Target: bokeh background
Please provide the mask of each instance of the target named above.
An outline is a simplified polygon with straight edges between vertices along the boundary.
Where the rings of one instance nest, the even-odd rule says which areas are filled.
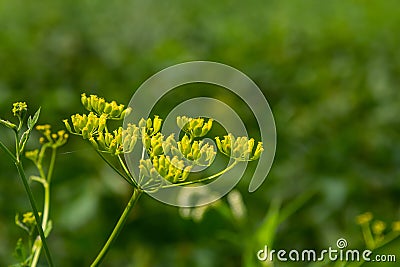
[[[230,65],[244,72],[257,83],[270,103],[277,124],[278,144],[275,162],[266,182],[254,193],[247,192],[250,176],[238,184],[247,212],[246,217],[238,220],[233,217],[226,199],[204,213],[202,220],[197,217],[185,218],[180,210],[143,196],[131,215],[125,228],[104,262],[104,266],[260,266],[253,255],[267,243],[275,248],[322,249],[335,245],[338,238],[346,238],[352,248],[365,248],[360,228],[354,220],[358,214],[369,211],[388,224],[400,219],[400,93],[400,10],[396,0],[378,1],[173,1],[7,1],[0,1],[0,117],[11,119],[11,103],[21,100],[27,101],[32,113],[41,105],[42,113],[39,123],[51,123],[54,129],[63,129],[62,119],[83,110],[79,101],[81,92],[98,95],[127,104],[138,86],[157,71],[174,64],[192,60],[211,60]],[[56,266],[88,266],[107,237],[129,197],[130,188],[103,163],[90,146],[77,137],[71,137],[67,145],[59,151],[53,184],[51,214],[54,226],[49,242]],[[13,164],[0,152],[0,267],[15,263],[12,255],[17,239],[24,234],[14,223],[15,213],[29,211],[29,203]],[[204,93],[229,102],[231,97],[218,90],[203,90],[198,84],[198,91],[192,88],[179,92],[180,97],[189,98]],[[400,242],[393,241],[378,252],[399,255]],[[4,129],[0,129],[0,140],[12,146],[12,136]],[[274,224],[272,215],[285,208],[288,215]],[[171,102],[167,99],[159,105],[161,114],[169,110]],[[249,114],[247,127],[257,132],[257,125]],[[304,266],[305,263],[276,263],[275,266]],[[28,148],[38,147],[37,136],[33,136]],[[26,160],[27,173],[36,174],[33,166]],[[236,105],[246,121],[247,108]],[[40,203],[41,187],[32,185]]]

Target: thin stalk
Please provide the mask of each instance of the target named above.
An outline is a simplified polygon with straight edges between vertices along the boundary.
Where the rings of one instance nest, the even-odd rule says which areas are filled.
[[[139,187],[136,182],[136,180],[133,174],[131,174],[125,164],[120,155],[116,156],[118,157],[120,164],[128,177],[129,177],[133,184],[137,187]]]
[[[223,170],[215,174],[198,180],[193,181],[181,182],[183,183],[170,184],[160,187],[162,188],[168,188],[185,185],[189,185],[206,181],[213,179],[221,175],[235,167],[236,165],[239,161],[236,160],[236,161]]]
[[[374,249],[375,247],[375,241],[372,235],[369,225],[369,223],[367,223],[362,225],[361,224],[362,231],[366,245],[368,249]]]
[[[132,181],[129,179],[119,170],[106,158],[103,156],[101,152],[99,152],[96,148],[95,150],[96,152],[107,164],[108,165],[115,171],[127,182],[132,185],[133,185]]]
[[[140,196],[142,192],[139,188],[134,188],[132,195],[123,212],[112,232],[105,244],[99,253],[96,258],[90,266],[93,267],[99,266],[102,261],[103,261],[105,256],[110,248],[110,247],[115,240],[117,238],[125,223],[131,210]]]
[[[16,158],[6,146],[0,141],[0,148],[11,158],[13,162],[16,162],[17,160]]]
[[[54,168],[56,156],[56,147],[52,147],[51,159],[50,160],[48,172],[46,177],[44,173],[42,166],[38,166],[38,168],[42,178],[42,182],[41,182],[44,188],[44,196],[43,213],[42,228],[46,230],[47,228],[49,216],[50,206],[50,183]],[[31,266],[32,267],[38,266],[37,265],[40,255],[42,247],[40,244],[35,251]]]
[[[47,180],[44,176],[43,178],[45,178],[47,182],[44,186],[45,192],[45,198],[44,205],[43,218],[42,227],[45,229],[47,227],[47,223],[49,216],[50,196],[50,185],[54,168],[56,156],[56,148],[54,147],[52,147],[52,152],[47,175]]]
[[[29,186],[23,167],[21,161],[16,161],[15,164],[17,168],[19,174],[24,185],[26,191],[35,217],[37,230],[38,230],[39,234],[45,253],[49,266],[52,267],[54,266],[52,260],[50,252],[48,248],[45,236],[43,230],[41,226],[41,220],[39,216],[37,206],[33,196],[33,194]]]
[[[50,189],[49,185],[45,180],[43,184],[45,193],[44,194],[44,205],[43,212],[42,229],[46,229],[47,225],[49,211],[50,195]],[[40,257],[42,247],[41,243],[40,245],[36,247],[32,261],[30,267],[36,267]]]

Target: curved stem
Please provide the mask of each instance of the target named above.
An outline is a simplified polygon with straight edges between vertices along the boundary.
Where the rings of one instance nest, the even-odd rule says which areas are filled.
[[[52,267],[54,266],[52,260],[50,252],[47,245],[46,239],[44,234],[43,229],[41,226],[41,220],[39,216],[37,206],[33,196],[33,194],[29,186],[23,167],[21,161],[16,161],[15,164],[17,168],[19,174],[23,183],[29,199],[33,212],[36,221],[36,225],[45,253],[49,266]]]
[[[49,217],[50,205],[50,183],[54,168],[56,156],[56,147],[53,146],[52,149],[51,160],[50,158],[49,168],[47,174],[47,178],[44,174],[44,172],[42,166],[37,166],[42,179],[42,183],[44,190],[44,198],[43,211],[42,228],[43,228],[45,232],[47,229]],[[36,248],[33,259],[31,265],[31,267],[36,267],[38,262],[42,247],[41,245]]]
[[[189,185],[206,181],[213,179],[219,176],[232,169],[239,161],[235,160],[234,163],[233,163],[223,170],[215,174],[198,180],[193,181],[181,182],[183,183],[170,184],[160,187],[162,188],[168,188],[185,185]]]
[[[96,258],[90,266],[93,267],[99,266],[99,264],[103,261],[105,256],[110,248],[110,247],[115,240],[117,238],[125,223],[131,210],[140,196],[142,192],[139,188],[134,188],[132,195],[116,225],[113,230],[108,239],[99,253]]]

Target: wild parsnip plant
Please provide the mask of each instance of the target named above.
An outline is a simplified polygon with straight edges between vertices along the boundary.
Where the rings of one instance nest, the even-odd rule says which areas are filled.
[[[204,182],[218,177],[231,169],[239,162],[257,160],[263,151],[263,146],[261,142],[255,144],[254,138],[240,137],[234,137],[231,133],[221,138],[215,137],[218,150],[223,154],[233,159],[232,163],[223,170],[211,176],[194,180],[190,179],[190,174],[193,167],[198,166],[210,166],[216,154],[215,148],[202,139],[210,132],[213,122],[212,118],[189,118],[185,116],[177,116],[177,124],[184,133],[181,139],[177,140],[174,133],[166,137],[161,133],[162,119],[158,116],[151,118],[143,118],[136,124],[128,124],[126,128],[121,127],[111,128],[109,121],[120,121],[132,112],[131,107],[125,108],[124,104],[118,104],[114,101],[108,102],[103,98],[93,95],[81,94],[81,101],[88,113],[71,115],[70,120],[64,120],[65,126],[71,134],[80,136],[91,143],[101,158],[112,168],[128,183],[132,186],[132,194],[122,214],[107,241],[93,262],[91,266],[97,266],[101,263],[110,247],[123,227],[129,213],[140,196],[144,191],[151,192],[174,186],[181,186]],[[137,175],[129,171],[123,156],[127,153],[131,153],[139,141],[141,144],[142,156],[137,165],[139,171]],[[116,157],[119,165],[115,166],[109,157]]]
[[[46,237],[49,235],[52,228],[52,222],[49,217],[50,207],[50,191],[51,181],[54,169],[57,151],[57,149],[66,143],[69,135],[63,130],[58,131],[57,133],[52,133],[50,125],[36,125],[36,130],[40,131],[43,136],[39,139],[41,147],[32,151],[27,151],[25,154],[26,158],[30,159],[35,166],[38,172],[39,176],[31,176],[30,179],[41,184],[44,192],[43,211],[41,216],[42,222],[42,228]],[[22,249],[18,247],[17,249],[20,253],[16,254],[22,259],[25,259],[29,266],[35,267],[38,263],[42,247],[42,243],[39,239],[34,239],[29,242],[31,244],[30,255],[25,256]],[[16,218],[17,225],[26,230],[24,222],[19,221],[18,214]],[[44,167],[46,155],[50,153],[50,159],[47,168]],[[28,231],[29,235],[32,232]],[[32,238],[31,234],[29,238]]]
[[[0,140],[0,147],[15,164],[28,196],[32,208],[32,212],[25,213],[21,219],[17,214],[16,219],[16,223],[23,228],[29,233],[29,237],[30,243],[29,247],[32,247],[31,251],[23,254],[23,249],[22,240],[18,241],[16,253],[20,256],[21,262],[16,266],[33,266],[34,261],[37,262],[42,246],[44,249],[47,260],[49,266],[53,266],[52,259],[47,244],[44,229],[49,229],[47,222],[40,217],[36,202],[30,187],[22,162],[22,157],[25,151],[25,147],[33,129],[39,119],[40,111],[40,107],[36,112],[32,118],[30,115],[26,121],[28,108],[26,102],[18,102],[13,104],[12,114],[16,117],[18,122],[16,124],[7,120],[0,119],[0,123],[13,131],[15,139],[14,153]],[[36,228],[39,238],[37,236],[35,229]],[[26,123],[26,129],[24,127],[25,121]],[[48,210],[46,213],[48,217]]]

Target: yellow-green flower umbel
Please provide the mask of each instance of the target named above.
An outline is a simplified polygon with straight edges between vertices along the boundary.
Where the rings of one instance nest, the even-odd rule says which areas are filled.
[[[236,138],[231,134],[229,134],[223,137],[225,138],[221,141],[219,137],[216,137],[216,141],[218,149],[224,154],[235,159],[239,161],[250,161],[258,159],[264,149],[263,148],[262,142],[258,142],[257,146],[255,148],[255,142],[253,138],[249,139],[246,137],[240,137]]]
[[[187,133],[192,137],[202,137],[204,136],[211,130],[213,121],[212,119],[208,119],[208,121],[204,121],[206,120],[202,118],[191,118],[184,116],[178,116],[177,119],[177,123],[178,127],[182,129],[183,131]]]

